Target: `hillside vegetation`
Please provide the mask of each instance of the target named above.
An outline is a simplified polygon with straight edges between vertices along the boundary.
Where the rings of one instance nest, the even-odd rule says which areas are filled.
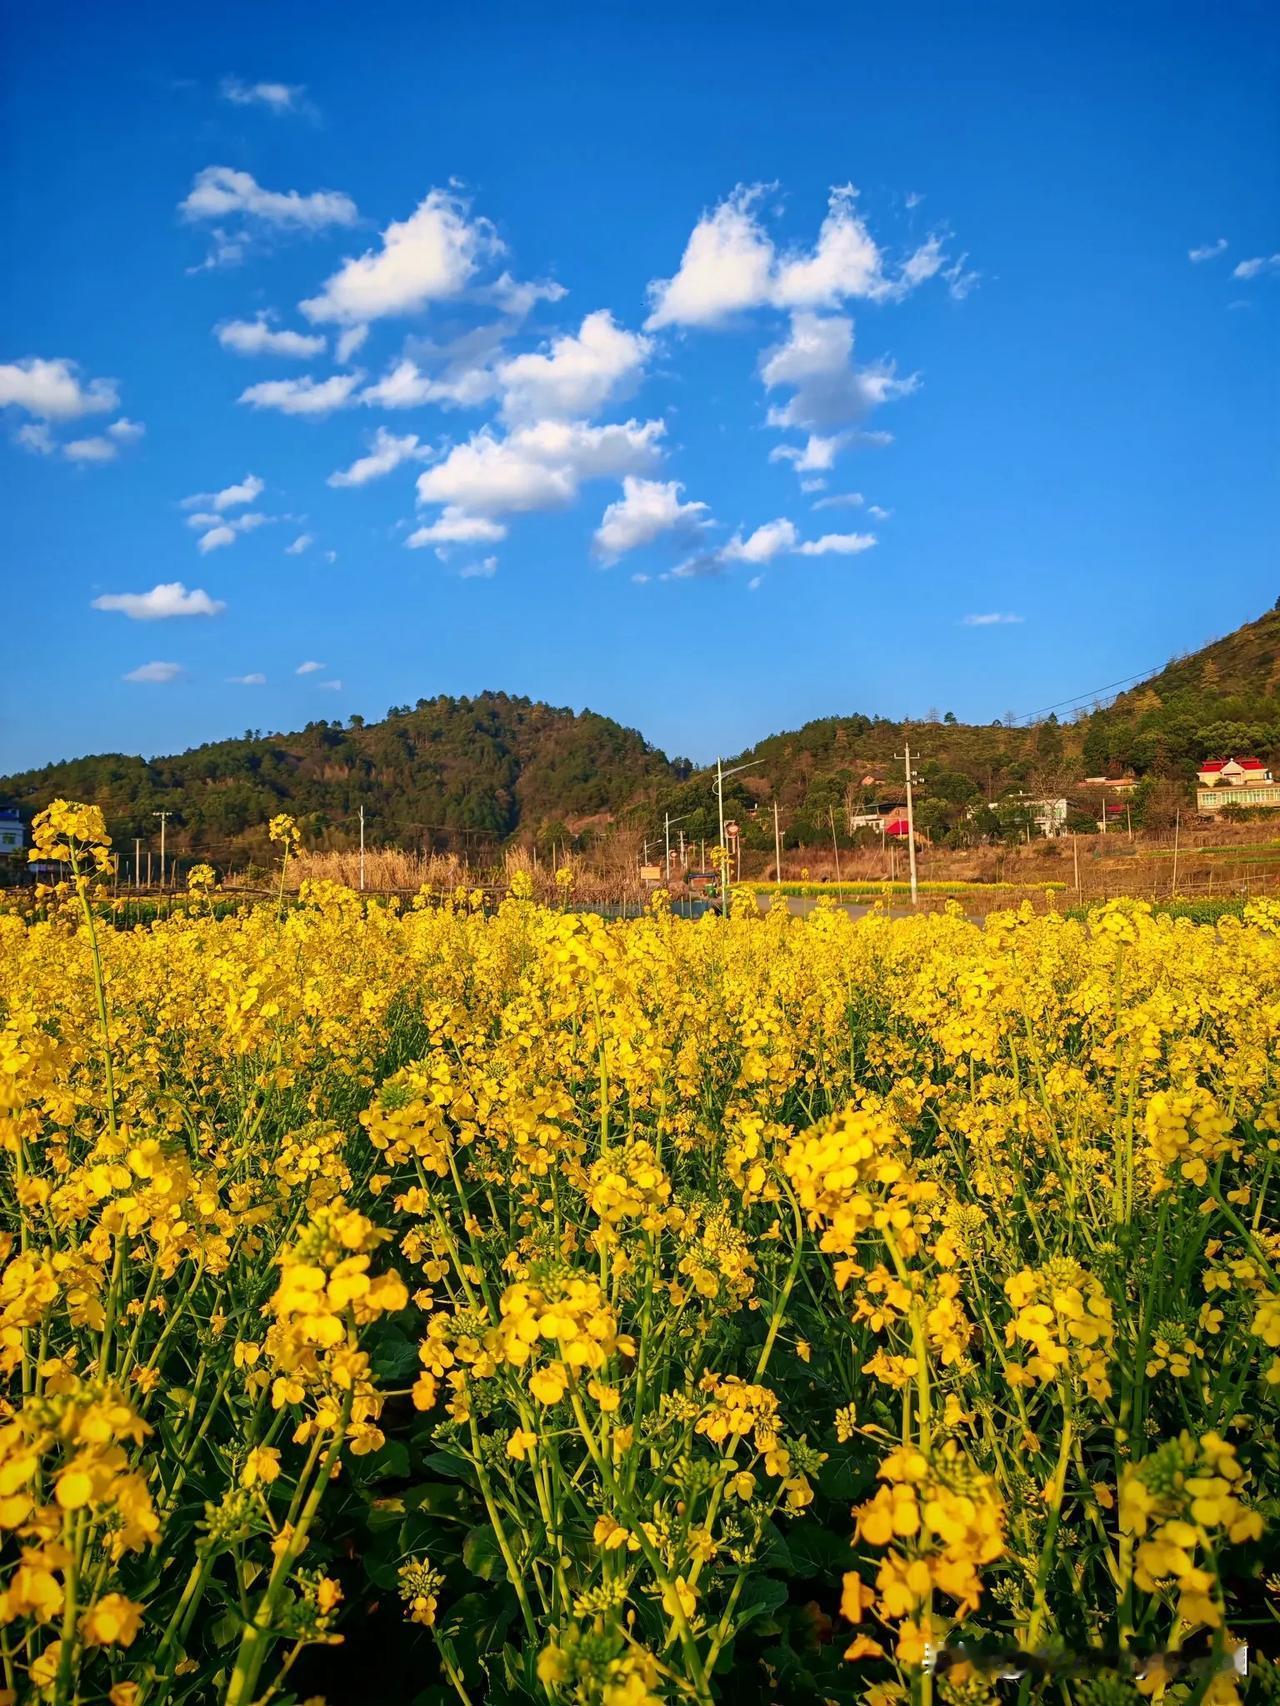
[[[356,839],[358,810],[364,806],[368,839],[406,845],[491,846],[529,828],[576,827],[615,808],[618,801],[674,779],[679,771],[635,732],[590,711],[578,713],[495,692],[471,698],[439,697],[392,710],[381,723],[313,721],[297,734],[262,735],[259,731],[150,761],[114,753],[54,764],[0,781],[0,795],[34,811],[60,795],[101,804],[117,844],[156,833],[152,812],[171,810],[170,846],[177,849],[257,848],[271,815],[286,809],[303,821],[309,845],[344,846]]]
[[[154,812],[170,810],[170,847],[190,851],[265,850],[263,825],[285,809],[301,819],[309,846],[343,848],[357,840],[357,811],[364,806],[369,843],[469,851],[519,839],[580,844],[614,821],[655,842],[667,813],[693,841],[713,841],[719,829],[712,780],[608,718],[488,691],[470,699],[439,696],[392,709],[380,723],[313,721],[297,734],[247,734],[151,761],[120,754],[85,757],[0,779],[0,796],[34,812],[59,795],[100,803],[118,843],[155,836]],[[1032,726],[961,724],[949,714],[913,725],[860,714],[822,718],[758,742],[725,764],[746,767],[725,785],[726,814],[741,822],[746,846],[771,847],[775,800],[791,847],[822,843],[860,811],[901,802],[903,741],[910,740],[920,786],[918,823],[934,838],[1007,832],[1009,818],[984,808],[1010,794],[1070,796],[1083,776],[1132,771],[1148,783],[1135,808],[1140,812],[1161,781],[1187,783],[1203,757],[1251,751],[1280,765],[1280,608],[1166,667],[1107,706],[1061,724],[1053,716]],[[1081,826],[1098,805],[1081,799]]]
[[[1098,772],[1113,763],[1146,774],[1188,776],[1203,757],[1247,753],[1280,760],[1280,611],[1278,607],[1198,651],[1175,660],[1149,680],[1120,696],[1111,706],[1090,717],[1084,744],[1085,763]]]

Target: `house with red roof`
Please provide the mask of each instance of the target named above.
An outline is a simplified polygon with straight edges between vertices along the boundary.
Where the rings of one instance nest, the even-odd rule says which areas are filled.
[[[1234,758],[1224,760],[1208,760],[1202,763],[1197,773],[1200,786],[1197,791],[1197,807],[1202,812],[1216,814],[1229,804],[1250,808],[1280,808],[1280,786],[1275,783],[1272,773],[1263,760],[1254,757]]]

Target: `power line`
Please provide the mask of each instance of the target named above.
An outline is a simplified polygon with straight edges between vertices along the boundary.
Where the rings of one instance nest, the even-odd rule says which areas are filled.
[[[1085,692],[1030,713],[1019,716],[1016,720],[1020,723],[1030,723],[1052,711],[1095,698],[1106,692],[1121,689],[1128,685],[1148,679],[1158,673],[1161,666],[1154,666],[1143,671],[1096,689]]]

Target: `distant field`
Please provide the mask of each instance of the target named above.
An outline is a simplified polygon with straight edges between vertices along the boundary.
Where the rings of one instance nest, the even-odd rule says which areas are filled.
[[[911,889],[908,882],[885,880],[848,882],[752,882],[741,885],[757,893],[776,893],[789,897],[831,897],[842,899],[910,895]],[[951,881],[922,881],[917,884],[918,893],[931,895],[969,897],[991,894],[1009,894],[1026,889],[1061,891],[1068,886],[1062,881],[1041,881],[1033,883]]]

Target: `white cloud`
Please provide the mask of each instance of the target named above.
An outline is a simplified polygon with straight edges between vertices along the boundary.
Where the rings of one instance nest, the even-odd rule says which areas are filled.
[[[884,521],[892,517],[893,511],[878,505],[873,504],[868,507],[868,513],[871,518],[878,521]]]
[[[651,578],[649,574],[641,572],[631,574],[630,579],[632,584],[641,585],[648,584]]]
[[[187,276],[194,276],[204,272],[237,266],[245,257],[248,247],[247,235],[240,233],[230,233],[218,226],[210,231],[211,247],[204,260],[184,269]]]
[[[350,361],[351,357],[362,348],[369,334],[369,326],[363,322],[348,327],[339,335],[335,347],[336,358],[338,362],[344,364]]]
[[[747,590],[753,592],[758,590],[766,577],[762,574],[758,574],[750,579],[747,583]]]
[[[85,463],[103,463],[115,460],[119,452],[119,446],[109,438],[100,435],[87,438],[70,441],[62,446],[63,453],[69,461]]]
[[[945,258],[942,249],[942,239],[934,233],[906,259],[900,270],[898,290],[904,293],[916,288],[936,275],[942,270]]]
[[[726,565],[740,562],[755,566],[764,566],[783,554],[816,557],[834,554],[853,555],[876,545],[875,536],[867,534],[828,534],[811,541],[802,541],[794,523],[789,518],[778,518],[757,528],[744,539],[740,531],[720,549],[691,559],[675,572],[678,578],[717,573]]]
[[[817,557],[831,554],[848,555],[857,554],[874,547],[877,542],[876,535],[851,533],[847,534],[827,534],[816,540],[803,542],[796,547],[798,554]]]
[[[605,562],[613,562],[627,552],[650,544],[663,535],[672,532],[687,533],[703,525],[708,515],[707,504],[699,502],[682,503],[680,497],[683,487],[678,481],[662,482],[626,475],[623,481],[623,497],[609,505],[594,536],[594,546]]]
[[[568,293],[563,286],[552,280],[522,282],[514,279],[509,272],[505,272],[482,293],[504,313],[517,320],[524,320],[539,301],[558,302]]]
[[[722,556],[726,561],[741,561],[754,564],[767,563],[778,554],[795,550],[798,542],[797,530],[789,519],[780,518],[757,528],[744,540],[739,533],[723,547]]]
[[[48,456],[55,453],[57,445],[47,425],[41,422],[28,422],[19,427],[15,436],[18,443],[28,450],[36,454]]]
[[[1267,256],[1252,257],[1241,262],[1233,269],[1232,277],[1238,280],[1248,281],[1271,272],[1280,271],[1280,253]]]
[[[500,386],[497,370],[505,339],[514,328],[510,320],[480,324],[442,343],[419,338],[409,338],[400,358],[390,367],[381,379],[361,392],[358,400],[368,405],[397,409],[433,404],[446,409],[478,407],[498,394]]]
[[[308,660],[296,667],[295,674],[302,676],[322,671],[328,666],[324,663],[312,660]]]
[[[145,435],[145,427],[140,423],[122,417],[105,429],[103,434],[67,442],[60,446],[63,455],[70,461],[82,463],[106,463],[116,459],[122,446],[135,442]],[[28,448],[33,448],[46,455],[59,448],[50,437],[46,428],[41,427],[31,431],[25,429],[18,435]]]
[[[274,519],[258,512],[249,512],[233,517],[224,513],[200,511],[187,516],[187,525],[200,532],[196,547],[202,555],[233,544],[238,535],[254,530]]]
[[[246,686],[260,686],[266,684],[267,678],[265,674],[257,672],[228,678],[231,684]]]
[[[317,381],[309,377],[259,382],[243,391],[237,401],[257,409],[274,409],[289,415],[315,417],[325,415],[345,406],[364,376],[358,371],[336,374],[323,381]]]
[[[255,501],[265,489],[265,484],[259,476],[249,474],[240,482],[216,492],[195,494],[182,500],[181,505],[183,509],[198,509],[211,510],[218,513]]]
[[[307,533],[303,533],[294,539],[289,545],[284,548],[284,554],[297,556],[303,554],[314,542],[314,537]]]
[[[406,539],[406,547],[415,549],[430,545],[436,547],[438,555],[446,556],[446,548],[453,545],[495,543],[507,538],[507,527],[486,517],[467,514],[456,506],[448,505],[434,523],[420,527]]]
[[[398,437],[380,425],[376,431],[369,451],[344,470],[337,470],[328,477],[328,486],[340,488],[362,486],[391,472],[405,462],[411,460],[421,461],[431,455],[431,449],[413,433]]]
[[[268,190],[259,185],[251,174],[226,166],[209,166],[198,173],[186,198],[178,206],[183,218],[191,222],[209,219],[243,218],[281,229],[316,231],[333,226],[352,226],[359,219],[356,204],[342,192],[324,190],[303,194],[295,190],[280,192]]]
[[[123,679],[128,682],[139,683],[162,684],[170,683],[181,676],[184,672],[182,666],[174,662],[154,661],[142,665],[125,674]]]
[[[627,474],[648,472],[660,455],[657,442],[665,429],[661,421],[636,422],[600,426],[548,420],[517,428],[501,439],[486,427],[455,448],[441,461],[418,476],[417,489],[420,502],[450,504],[470,514],[489,515],[562,507],[573,501],[582,483],[595,478],[621,478]]]
[[[794,392],[787,404],[770,409],[769,424],[820,433],[854,422],[882,403],[911,394],[920,384],[917,375],[899,380],[891,363],[880,362],[859,370],[853,362],[854,341],[852,320],[843,315],[823,315],[806,311],[792,314],[788,339],[765,353],[760,372],[767,389],[790,388]]]
[[[620,328],[606,309],[585,315],[577,334],[565,333],[553,339],[548,352],[519,355],[498,367],[498,378],[503,390],[502,414],[509,422],[591,417],[610,399],[635,386],[652,346],[649,339]]]
[[[358,400],[364,404],[392,409],[419,407],[429,403],[444,407],[476,407],[493,396],[499,386],[493,369],[483,363],[473,367],[458,366],[438,377],[433,377],[422,370],[411,357],[402,357],[382,378],[362,391]]]
[[[780,263],[771,299],[779,306],[793,308],[831,307],[848,297],[882,301],[896,292],[884,273],[882,252],[855,211],[857,192],[851,184],[831,189],[828,208],[815,249],[810,254],[796,253]],[[910,289],[920,279],[904,277],[903,288]],[[915,264],[916,256],[906,266]]]
[[[343,691],[343,683],[339,678],[325,681],[316,684],[318,690],[337,692]]]
[[[669,571],[659,576],[659,580],[678,579],[706,578],[723,574],[725,566],[725,557],[722,549],[711,549],[698,552]]]
[[[458,296],[470,281],[482,259],[501,253],[503,247],[489,221],[471,218],[469,204],[450,192],[433,189],[406,220],[391,223],[382,234],[381,247],[345,261],[323,286],[320,293],[300,305],[310,320],[354,325],[389,316],[412,313],[430,302]]]
[[[832,494],[815,501],[812,507],[816,510],[840,507],[862,507],[865,502],[864,494],[858,492],[840,494]]]
[[[188,590],[181,581],[158,584],[146,593],[105,594],[92,600],[92,608],[103,611],[119,612],[134,620],[155,620],[179,617],[214,616],[227,609],[225,603],[211,598],[203,589]]]
[[[648,287],[653,309],[645,325],[650,330],[670,325],[701,326],[715,325],[734,314],[763,304],[771,293],[775,248],[756,217],[755,206],[762,192],[760,187],[739,186],[713,211],[702,215],[689,238],[677,273],[668,280],[655,281]]]
[[[233,320],[220,323],[213,329],[221,346],[243,356],[272,355],[304,359],[320,355],[325,349],[327,340],[321,335],[309,335],[286,329],[276,330],[269,323],[269,316],[261,313],[253,320]]]
[[[757,213],[763,186],[739,186],[711,212],[703,214],[692,232],[676,275],[649,285],[652,310],[645,328],[654,330],[668,325],[714,326],[743,311],[768,305],[790,309],[834,308],[849,298],[877,301],[898,300],[943,269],[942,238],[932,235],[905,260],[895,275],[886,271],[885,255],[856,211],[857,190],[850,184],[831,189],[827,213],[813,248],[778,251]]]
[[[328,549],[323,553],[326,563],[331,565],[336,562],[338,554],[336,550]]]
[[[33,357],[0,365],[0,407],[15,406],[44,421],[63,421],[115,409],[120,401],[116,381],[108,379],[94,379],[85,384],[78,377],[77,364],[65,358],[44,359]]]
[[[968,254],[964,252],[951,266],[944,269],[942,275],[947,283],[949,295],[956,301],[963,301],[979,283],[982,276],[979,271],[967,267]]]
[[[779,445],[770,452],[769,458],[771,462],[791,461],[798,473],[830,470],[834,465],[836,455],[851,436],[846,433],[829,436],[811,434],[803,447],[788,445]]]
[[[1188,251],[1188,258],[1194,264],[1198,264],[1214,258],[1223,253],[1228,247],[1228,240],[1223,236],[1215,240],[1198,247],[1194,247]]]
[[[496,572],[498,565],[498,559],[495,555],[483,559],[465,566],[459,570],[459,577],[463,579],[480,578],[491,578]]]
[[[237,78],[227,77],[221,82],[220,91],[223,98],[234,105],[245,106],[261,106],[278,115],[308,110],[305,98],[305,86],[265,81],[247,84]]]
[[[972,614],[965,615],[961,620],[963,625],[977,627],[1022,623],[1025,619],[1019,614],[993,612],[992,613]]]

